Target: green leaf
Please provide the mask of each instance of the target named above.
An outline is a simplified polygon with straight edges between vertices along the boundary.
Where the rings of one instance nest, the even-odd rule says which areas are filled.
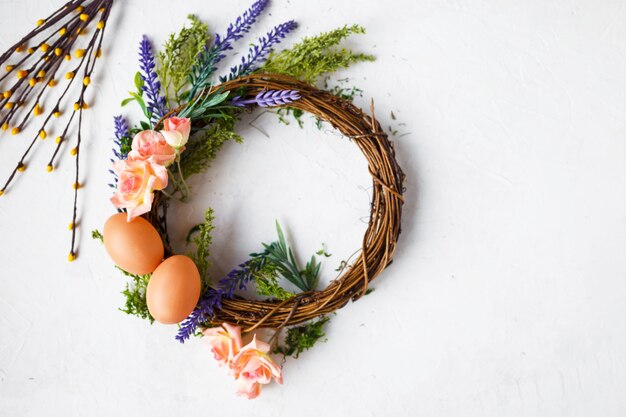
[[[197,267],[203,282],[203,289],[210,285],[211,281],[209,275],[210,262],[209,258],[210,252],[210,246],[212,242],[211,232],[213,231],[214,227],[213,223],[214,219],[214,213],[213,209],[209,208],[205,211],[204,221],[203,223],[195,226],[191,229],[188,235],[188,240],[192,234],[196,234],[196,236],[192,239],[196,247],[196,251],[190,255]]]
[[[127,105],[129,103],[135,100],[134,96],[129,98],[125,99],[121,102],[121,106],[123,107]]]
[[[140,72],[138,71],[135,75],[134,80],[134,84],[137,89],[137,93],[140,95],[143,95],[143,91],[144,81],[142,77]]]
[[[150,130],[152,128],[147,122],[143,121],[141,121],[140,124],[143,130]]]

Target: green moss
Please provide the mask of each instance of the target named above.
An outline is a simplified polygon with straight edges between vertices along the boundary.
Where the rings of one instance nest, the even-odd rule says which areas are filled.
[[[313,84],[324,74],[332,73],[342,68],[346,68],[357,62],[370,61],[376,59],[371,55],[360,53],[356,53],[348,49],[338,47],[341,41],[353,34],[365,34],[365,29],[357,24],[336,29],[313,37],[305,38],[291,48],[272,54],[261,69],[262,72],[283,74],[291,76]]]
[[[322,317],[316,321],[312,321],[304,325],[290,328],[288,331],[283,345],[279,345],[274,351],[274,353],[281,354],[285,357],[290,356],[298,357],[300,353],[311,348],[326,335],[323,330],[324,325],[330,320],[328,317]]]

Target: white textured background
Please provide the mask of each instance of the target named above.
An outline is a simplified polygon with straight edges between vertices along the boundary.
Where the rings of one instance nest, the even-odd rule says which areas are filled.
[[[403,232],[394,264],[375,282],[375,293],[337,313],[328,327],[328,341],[284,365],[285,385],[270,385],[255,402],[235,397],[232,381],[214,363],[202,341],[180,345],[173,340],[175,328],[148,324],[118,312],[124,280],[113,268],[100,245],[88,237],[113,212],[106,184],[113,114],[132,83],[140,34],[147,33],[159,44],[194,11],[219,33],[248,5],[247,1],[210,1],[124,0],[117,3],[107,34],[105,56],[95,75],[85,130],[89,142],[82,157],[87,187],[80,193],[80,259],[67,264],[72,173],[70,157],[51,176],[43,169],[54,142],[41,143],[27,171],[0,201],[0,416],[459,416],[622,416],[626,414],[626,256],[626,13],[623,1],[530,0],[516,1],[399,0],[377,1],[274,1],[253,36],[290,17],[302,23],[292,40],[353,22],[367,26],[368,34],[350,39],[351,47],[376,54],[378,61],[357,66],[339,75],[366,92],[356,103],[366,107],[373,96],[380,121],[408,134],[396,140],[398,157],[407,174]],[[227,145],[207,175],[194,179],[194,203],[176,207],[176,240],[200,219],[204,206],[213,205],[219,218],[214,252],[215,274],[223,273],[274,236],[273,219],[280,219],[303,256],[325,242],[334,256],[326,261],[325,276],[330,279],[337,264],[358,247],[368,210],[369,181],[365,165],[354,146],[330,132],[280,126],[273,115],[263,115],[254,123],[270,134],[268,139],[245,121],[238,125],[247,143]],[[7,1],[0,1],[0,45],[3,49],[55,7],[47,0]],[[5,178],[28,138],[0,137],[0,175]]]

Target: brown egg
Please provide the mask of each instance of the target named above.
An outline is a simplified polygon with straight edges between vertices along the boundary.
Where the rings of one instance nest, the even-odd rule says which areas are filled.
[[[119,213],[110,217],[104,225],[103,234],[104,243],[106,250],[116,265],[128,272],[139,275],[143,275],[153,272],[162,261],[164,254],[164,247],[158,231],[145,219],[138,217],[128,223],[126,213]]]
[[[153,318],[163,324],[172,324],[182,322],[193,310],[199,301],[201,286],[200,275],[195,264],[189,257],[181,255],[174,255],[162,262],[153,273],[147,286],[146,299],[149,311]]]

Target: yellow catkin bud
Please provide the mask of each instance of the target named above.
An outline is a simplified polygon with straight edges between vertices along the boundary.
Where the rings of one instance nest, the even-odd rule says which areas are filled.
[[[43,60],[44,62],[48,62],[49,61],[51,57],[47,55],[45,56],[44,56]]]
[[[74,182],[72,186],[74,190],[76,190],[80,188],[80,184],[78,182]]]
[[[14,127],[12,130],[12,135],[16,135],[20,133],[20,128],[18,127]]]
[[[13,102],[7,102],[4,107],[7,109],[12,109],[14,107],[15,103]]]
[[[0,190],[0,195],[1,197],[4,193],[4,190]]]
[[[20,163],[17,168],[18,171],[20,172],[24,172],[26,168],[26,165],[21,163]]]
[[[40,19],[38,20],[37,20],[36,24],[37,26],[41,26],[46,22],[45,19]]]
[[[33,110],[33,114],[36,116],[38,116],[42,114],[43,112],[43,110],[39,104],[37,103],[34,108]]]
[[[55,111],[53,114],[53,115],[55,118],[59,118],[61,116],[61,112],[59,111]]]
[[[85,78],[84,76],[83,83],[86,87],[87,86],[89,85],[91,81],[89,76],[86,76]]]
[[[46,167],[46,171],[48,172],[52,172],[54,168],[53,169],[53,165],[49,164]]]
[[[70,78],[71,80],[74,76],[74,72],[71,71],[66,73],[65,78],[69,80]]]
[[[79,17],[80,20],[83,21],[87,21],[89,19],[89,15],[84,13],[82,13]]]
[[[47,135],[46,131],[42,129],[41,131],[40,129],[39,135],[40,139],[45,140],[47,136]]]
[[[64,139],[60,136],[56,138],[55,141],[56,144],[60,144],[63,140]]]
[[[10,98],[12,95],[12,91],[10,90],[8,90],[4,92],[3,95],[4,98]]]
[[[99,21],[97,25],[97,29],[103,29],[105,25],[105,22],[103,21]]]
[[[69,223],[68,227],[68,231],[69,229],[70,231],[74,229],[75,226],[73,222],[71,223]]]
[[[29,85],[32,87],[34,87],[37,83],[37,79],[35,78],[31,78],[29,81]]]
[[[80,109],[80,105],[77,101],[76,103],[74,103],[73,107],[74,111],[76,111]]]
[[[1,127],[3,131],[4,131],[8,130],[9,126],[8,122],[4,122]]]
[[[83,49],[77,49],[75,52],[75,56],[76,58],[80,58],[84,57],[85,53],[85,50]]]
[[[84,101],[82,103],[82,109],[84,109],[84,110],[89,108],[88,104]]]
[[[18,70],[16,76],[17,74],[17,78],[19,79],[26,78],[24,77],[28,76],[28,71],[24,70]]]
[[[55,87],[57,85],[57,81],[53,79],[52,79],[48,82],[48,86],[51,87]]]
[[[104,13],[106,10],[106,8],[104,7],[102,7],[98,10],[100,13]]]
[[[5,68],[7,72],[11,72],[15,67],[14,65],[7,65]]]
[[[76,32],[79,35],[86,35],[88,32],[87,28],[78,28]]]
[[[35,51],[35,49],[31,47],[29,49],[28,47],[27,53],[29,54],[33,54]]]
[[[60,36],[62,36],[66,34],[67,33],[67,29],[64,27],[60,29],[58,33],[59,33]]]
[[[68,261],[70,262],[74,262],[72,261],[76,260],[76,254],[72,252],[70,252],[68,256]]]
[[[16,53],[20,53],[24,51],[25,49],[24,45],[18,45],[20,46],[16,47],[15,51]]]
[[[76,7],[75,11],[78,13],[82,13],[84,11],[84,7],[83,6],[80,6]]]
[[[78,149],[75,147],[70,150],[70,155],[72,156],[76,156],[78,152]]]
[[[41,51],[45,53],[46,52],[49,50],[50,46],[50,45],[46,43],[42,43],[44,44],[41,44],[39,48],[40,48]]]
[[[61,56],[63,52],[64,51],[60,48],[55,48],[54,52],[56,56]]]
[[[64,58],[66,61],[70,61],[72,59],[70,54],[66,54]]]
[[[99,48],[94,54],[96,58],[100,58],[102,55],[102,50]]]
[[[41,70],[37,73],[37,77],[43,78],[44,76],[45,78],[46,72],[45,70]]]

